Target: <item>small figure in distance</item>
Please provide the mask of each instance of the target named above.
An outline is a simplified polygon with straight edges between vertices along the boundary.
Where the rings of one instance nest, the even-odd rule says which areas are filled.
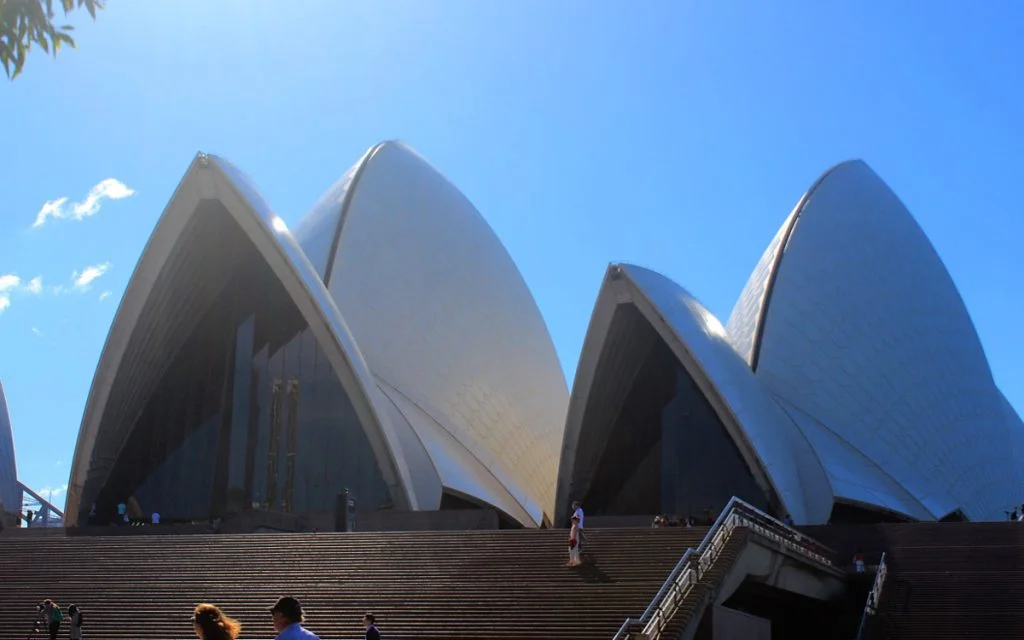
[[[32,626],[32,628],[28,638],[32,638],[39,630],[41,626],[46,626],[46,616],[44,603],[40,602],[37,606],[36,611],[36,616]]]
[[[579,520],[578,516],[573,515],[571,519],[571,525],[568,543],[569,560],[566,564],[566,567],[576,567],[581,565],[579,537],[580,533]]]
[[[865,557],[862,549],[858,548],[855,553],[853,558],[854,560],[855,571],[858,573],[864,573],[866,569]]]
[[[374,614],[370,613],[366,613],[364,616],[362,621],[366,629],[365,636],[365,640],[381,640],[381,634],[375,623],[376,621]]]
[[[236,640],[241,630],[240,623],[226,615],[220,608],[214,605],[205,603],[196,605],[191,620],[198,640]]]
[[[579,532],[577,538],[578,551],[582,558],[582,548],[586,540],[586,536],[584,530],[584,511],[580,502],[575,500],[572,504],[573,516],[578,519],[578,526]]]
[[[68,608],[69,620],[70,624],[69,635],[70,640],[83,640],[82,630],[84,619],[82,613],[76,604],[71,604]]]
[[[273,619],[273,626],[277,635],[275,640],[320,640],[317,636],[303,627],[304,615],[301,603],[294,597],[286,596],[281,598],[269,609]]]

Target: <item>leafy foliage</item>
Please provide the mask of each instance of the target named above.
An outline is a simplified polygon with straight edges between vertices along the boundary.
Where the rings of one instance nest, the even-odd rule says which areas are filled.
[[[55,57],[62,46],[76,47],[75,42],[69,33],[74,30],[71,25],[56,26],[53,21],[55,16],[54,7],[55,3],[62,8],[65,16],[73,10],[84,6],[94,20],[96,11],[103,8],[105,0],[0,0],[0,61],[9,79],[13,79],[21,73],[28,53],[36,44],[45,52],[52,53]]]

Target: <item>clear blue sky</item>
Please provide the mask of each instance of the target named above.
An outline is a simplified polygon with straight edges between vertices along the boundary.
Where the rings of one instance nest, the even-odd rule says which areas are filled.
[[[0,316],[0,372],[10,405],[22,480],[37,488],[65,486],[86,395],[115,307],[155,221],[193,155],[200,150],[224,155],[251,176],[277,211],[292,225],[365,148],[382,139],[401,138],[412,144],[469,196],[501,237],[528,281],[548,322],[570,383],[598,286],[608,261],[629,260],[662,271],[701,298],[723,321],[764,247],[802,193],[820,173],[839,160],[864,157],[901,196],[933,240],[966,300],[999,383],[1020,412],[1024,407],[1021,285],[1024,224],[1018,191],[1024,170],[1024,85],[1019,81],[1024,51],[1024,5],[1017,0],[966,2],[675,1],[630,3],[607,0],[434,0],[400,1],[112,0],[95,23],[77,19],[79,48],[53,61],[37,50],[16,82],[0,81],[0,109],[6,155],[0,175],[0,276],[16,274],[22,284],[7,289],[11,305]],[[78,208],[96,184],[113,177],[135,194]],[[43,203],[64,196],[64,217],[31,227]],[[43,278],[40,293],[29,290],[35,276]]]

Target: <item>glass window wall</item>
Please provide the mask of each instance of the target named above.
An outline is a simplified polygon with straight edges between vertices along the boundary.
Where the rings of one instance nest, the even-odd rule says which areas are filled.
[[[393,504],[369,443],[350,401],[321,348],[280,284],[253,250],[237,271],[223,295],[209,308],[173,359],[157,391],[148,399],[97,503],[98,513],[112,515],[120,501],[135,502],[144,515],[159,511],[164,521],[205,519],[253,508],[296,513],[333,511],[337,494],[349,488],[361,510],[373,510]]]
[[[706,397],[667,345],[659,338],[648,340],[638,338],[637,332],[654,333],[653,329],[639,313],[622,313],[612,322],[627,322],[629,327],[613,327],[608,335],[630,335],[630,344],[644,345],[639,351],[631,349],[626,357],[640,359],[635,366],[619,359],[616,365],[620,371],[637,371],[635,376],[616,376],[614,384],[628,385],[628,389],[599,389],[600,396],[623,398],[616,406],[601,407],[614,413],[611,429],[606,434],[584,501],[589,511],[599,515],[642,515],[665,514],[700,518],[708,511],[719,512],[734,494],[761,508],[767,508],[767,501],[737,448]],[[583,433],[588,433],[585,419]]]

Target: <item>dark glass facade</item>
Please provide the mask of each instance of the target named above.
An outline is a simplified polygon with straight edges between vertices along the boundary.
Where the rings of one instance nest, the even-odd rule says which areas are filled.
[[[594,468],[583,501],[590,512],[599,515],[640,515],[665,514],[700,517],[708,510],[718,512],[735,495],[767,511],[767,501],[739,451],[704,394],[667,345],[633,305],[619,305],[602,359],[608,359],[610,375],[602,381],[610,387],[595,386],[594,392],[604,404],[593,415],[588,407],[582,433],[588,433],[587,421],[596,418],[608,426],[593,431],[602,441],[593,451]]]
[[[251,246],[245,259],[235,263],[229,285],[197,322],[164,374],[157,391],[146,402],[97,502],[97,516],[110,517],[122,499],[143,514],[159,512],[165,521],[201,519],[253,509],[298,513],[333,511],[337,494],[349,488],[362,511],[391,507],[392,500],[369,443],[350,400],[317,341],[277,279]],[[231,242],[250,242],[241,234]]]
[[[910,518],[894,512],[861,503],[855,503],[843,500],[836,500],[833,505],[828,522],[832,524],[867,524],[911,522]],[[959,521],[959,518],[947,520],[945,518],[939,521]]]

